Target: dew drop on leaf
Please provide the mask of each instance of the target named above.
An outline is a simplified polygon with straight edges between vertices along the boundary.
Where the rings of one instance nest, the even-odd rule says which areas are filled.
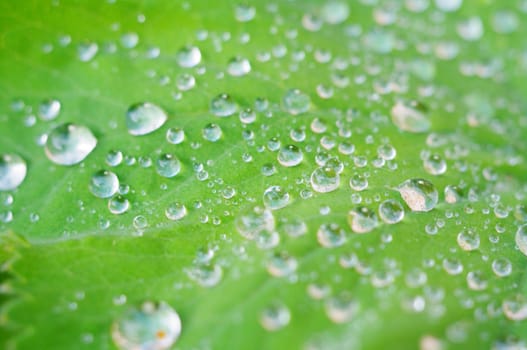
[[[126,125],[130,134],[136,136],[145,135],[153,132],[163,126],[167,119],[167,115],[163,109],[153,103],[146,102],[142,103],[138,103],[130,106],[126,113]]]
[[[328,166],[324,166],[315,169],[311,175],[310,180],[311,186],[314,191],[322,193],[330,192],[335,190],[339,187],[340,181],[340,176],[335,170]]]
[[[519,226],[516,232],[515,236],[515,240],[516,244],[521,252],[525,255],[527,256],[527,224],[522,224],[524,225]]]
[[[478,249],[480,244],[480,238],[478,233],[473,229],[465,229],[460,232],[459,233],[457,237],[457,242],[458,244],[461,248],[462,249],[466,251],[470,251]]]
[[[128,199],[121,195],[117,195],[109,199],[108,203],[108,207],[109,211],[113,214],[119,215],[125,213],[130,208],[130,204],[128,200]]]
[[[438,193],[434,185],[430,182],[423,179],[408,179],[399,185],[397,188],[403,199],[412,211],[417,211],[426,212],[434,209],[438,202]]]
[[[251,65],[248,59],[243,57],[237,56],[229,60],[227,67],[227,72],[232,76],[238,77],[241,76],[248,74],[251,70]]]
[[[55,119],[59,114],[61,109],[61,104],[59,100],[53,99],[49,99],[41,102],[39,106],[39,115],[42,119],[47,121]]]
[[[298,165],[302,162],[303,158],[303,154],[301,150],[297,146],[293,145],[287,145],[279,149],[277,158],[279,163],[283,166],[288,167],[293,167]]]
[[[108,198],[114,195],[118,191],[119,187],[119,180],[116,174],[110,171],[106,170],[100,170],[93,175],[90,181],[89,188],[91,193],[95,196],[101,198]]]
[[[169,153],[165,153],[160,155],[155,164],[156,170],[158,174],[162,176],[167,178],[171,178],[175,176],[180,172],[181,168],[181,163],[177,157]]]
[[[296,115],[301,114],[306,112],[310,109],[311,101],[309,96],[298,89],[289,89],[285,94],[283,98],[282,104],[284,109],[292,115]]]
[[[504,315],[509,319],[515,321],[521,321],[527,319],[527,297],[523,294],[515,294],[503,300],[502,307]]]
[[[202,135],[204,139],[211,142],[215,142],[219,140],[222,136],[222,130],[219,125],[212,123],[208,123],[202,130]]]
[[[378,218],[376,213],[372,210],[368,208],[363,206],[359,206],[349,212],[348,217],[348,222],[353,232],[361,234],[369,232],[376,228],[379,224]]]
[[[187,276],[199,285],[203,287],[210,288],[215,286],[222,280],[223,274],[223,269],[219,264],[196,264],[186,269]]]
[[[210,103],[210,110],[212,114],[218,117],[227,117],[233,115],[238,110],[238,106],[229,94],[225,93],[222,93],[212,99]]]
[[[405,214],[404,209],[400,202],[396,200],[389,199],[382,202],[379,206],[379,216],[384,223],[390,224],[394,224],[399,222],[403,220]]]
[[[0,191],[7,191],[12,190],[16,188],[21,185],[24,180],[26,176],[27,170],[27,166],[25,161],[19,156],[15,154],[0,154]]]
[[[174,203],[169,204],[165,210],[165,214],[168,219],[170,220],[174,220],[174,221],[183,219],[187,214],[187,211],[186,206],[178,202],[174,202]]]
[[[186,46],[178,50],[176,54],[176,59],[179,65],[184,68],[190,68],[194,67],[200,63],[202,58],[201,52],[199,48],[195,46]]]
[[[147,301],[142,303],[139,307],[130,308],[120,317],[113,322],[111,332],[112,338],[117,347],[122,350],[133,350],[140,349],[159,350],[171,348],[180,336],[182,326],[180,318],[178,314],[171,306],[164,302],[155,302]]]
[[[345,232],[338,224],[334,223],[330,223],[326,224],[322,224],[317,231],[317,239],[319,243],[322,247],[329,248],[333,248],[341,246],[346,242],[346,237]]]
[[[86,126],[70,123],[66,123],[58,126],[49,132],[45,146],[45,151],[46,155],[53,163],[61,165],[73,165],[81,162],[94,150],[97,144],[97,140],[91,131]]]
[[[291,319],[291,315],[289,309],[283,304],[278,302],[274,302],[263,309],[260,314],[260,323],[265,330],[270,331],[277,331],[283,328],[288,325]]]
[[[445,173],[447,169],[447,164],[445,160],[440,156],[436,154],[433,154],[429,156],[423,161],[423,165],[426,172],[432,175],[440,175]]]
[[[429,120],[427,108],[422,104],[416,101],[398,101],[391,110],[392,121],[400,130],[415,133],[420,133],[428,131],[432,125]]]
[[[289,204],[290,200],[290,196],[288,192],[279,186],[271,186],[265,190],[263,196],[263,201],[265,206],[271,210],[277,210],[283,208]]]

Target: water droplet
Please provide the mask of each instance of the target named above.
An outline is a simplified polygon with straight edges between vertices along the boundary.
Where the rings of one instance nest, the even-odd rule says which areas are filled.
[[[527,224],[522,224],[524,225],[519,226],[515,236],[515,240],[516,244],[521,252],[525,255],[527,256]]]
[[[273,215],[270,210],[263,210],[259,208],[252,209],[247,212],[239,215],[235,218],[235,224],[236,228],[240,234],[244,237],[248,239],[254,239],[257,233],[263,230],[274,231],[275,227],[275,220]]]
[[[92,42],[85,42],[80,44],[79,44],[77,48],[77,52],[79,59],[83,62],[87,62],[93,59],[93,58],[97,53],[99,48],[97,44]]]
[[[210,106],[210,110],[213,115],[220,117],[227,117],[235,113],[239,109],[236,103],[229,94],[222,93],[211,100]]]
[[[356,191],[362,191],[368,188],[368,182],[367,178],[360,174],[353,175],[350,179],[349,183],[351,188]]]
[[[26,176],[27,170],[27,166],[25,161],[19,156],[15,154],[0,154],[0,191],[7,191],[12,190],[16,188],[21,185],[24,180]]]
[[[438,202],[438,193],[433,184],[427,180],[421,179],[409,179],[400,184],[397,188],[403,199],[412,211],[419,211],[426,212],[434,209]]]
[[[168,219],[171,220],[180,220],[186,216],[187,215],[187,211],[186,206],[178,202],[174,202],[174,203],[169,204],[165,210],[165,214]]]
[[[423,164],[426,172],[432,175],[440,175],[445,173],[447,169],[447,164],[445,160],[440,156],[436,154],[432,154],[424,160]]]
[[[329,248],[334,248],[343,245],[346,241],[346,237],[345,232],[339,225],[334,223],[328,224],[322,224],[317,231],[317,239],[319,243],[322,247]]]
[[[130,106],[126,114],[126,125],[130,134],[135,136],[144,135],[151,133],[163,126],[167,119],[167,115],[163,109],[156,105],[148,102],[140,103]]]
[[[251,65],[248,59],[244,58],[245,57],[236,56],[229,61],[227,67],[227,72],[232,76],[238,77],[241,76],[248,74],[251,70]]]
[[[284,109],[292,115],[296,115],[301,114],[307,112],[310,108],[311,100],[309,96],[298,89],[291,89],[286,92],[284,96],[282,101]]]
[[[458,202],[462,199],[462,190],[457,186],[451,185],[449,185],[445,187],[444,193],[445,197],[445,201],[450,204],[454,204]]]
[[[260,323],[265,330],[270,331],[277,331],[283,328],[289,324],[291,317],[290,311],[285,305],[281,303],[276,302],[271,304],[264,308],[260,314]]]
[[[349,212],[348,217],[348,222],[353,232],[361,234],[370,232],[377,227],[379,223],[376,213],[372,210],[368,208],[363,206],[359,206]]]
[[[321,16],[324,20],[326,22],[333,25],[338,24],[344,22],[348,18],[350,11],[349,6],[346,2],[342,1],[335,0],[331,0],[324,3],[321,10]]]
[[[186,73],[185,73],[178,75],[178,76],[176,80],[176,85],[180,91],[186,91],[190,90],[195,87],[196,83],[195,77],[193,75]]]
[[[125,213],[129,209],[130,205],[129,201],[125,197],[121,195],[117,195],[109,199],[108,204],[108,208],[111,213],[117,215]]]
[[[172,144],[179,144],[183,142],[185,138],[185,134],[183,129],[177,128],[170,128],[167,130],[166,137],[167,141]]]
[[[278,161],[282,166],[289,167],[293,167],[298,165],[302,162],[303,158],[303,154],[301,150],[297,146],[293,145],[287,145],[281,148],[279,152],[277,157]]]
[[[206,140],[211,142],[215,142],[219,140],[222,136],[222,130],[219,125],[212,123],[208,123],[202,130],[202,137]]]
[[[527,298],[524,294],[517,294],[512,296],[505,299],[502,304],[502,308],[505,316],[510,320],[517,321],[522,321],[527,319]]]
[[[338,324],[343,323],[350,321],[356,311],[358,307],[357,304],[350,294],[345,292],[343,292],[335,296],[328,298],[324,304],[326,313],[329,319],[333,322]]]
[[[267,263],[267,269],[270,275],[277,277],[283,277],[291,274],[296,271],[298,264],[295,258],[286,253],[282,252],[280,253],[274,253],[270,258]]]
[[[279,186],[271,186],[264,191],[263,198],[264,205],[268,208],[272,210],[277,210],[283,208],[289,204],[290,200],[290,196],[288,192],[284,190]]]
[[[428,116],[428,109],[422,104],[416,101],[398,101],[391,110],[392,120],[394,123],[400,130],[415,133],[420,133],[428,131],[431,126]]]
[[[379,215],[382,221],[388,224],[394,224],[399,222],[403,220],[405,213],[403,206],[396,200],[384,200],[379,206]]]
[[[512,271],[512,265],[510,261],[506,258],[496,258],[492,263],[492,269],[496,276],[501,277],[505,277],[510,275]]]
[[[195,46],[185,46],[178,51],[176,55],[176,59],[179,65],[184,68],[189,68],[193,67],[197,65],[201,62],[202,57],[201,52],[199,48]]]
[[[158,174],[162,176],[167,178],[171,178],[175,176],[180,172],[181,168],[181,164],[178,158],[171,154],[161,154],[156,162],[156,170]]]
[[[119,180],[116,174],[110,171],[104,170],[100,170],[93,175],[90,181],[89,188],[91,193],[97,197],[102,198],[108,198],[114,195],[118,191],[119,187]]]
[[[457,259],[453,258],[444,258],[442,264],[444,269],[448,274],[453,275],[457,275],[463,272],[463,266],[461,262]]]
[[[61,108],[61,102],[55,99],[50,99],[48,100],[42,101],[39,106],[39,115],[42,119],[47,121],[52,120],[56,118],[60,112]]]
[[[235,8],[235,17],[237,21],[242,22],[248,22],[252,20],[255,16],[256,15],[256,11],[255,7],[250,5],[244,4],[237,4]]]
[[[130,308],[118,319],[112,325],[112,339],[119,349],[125,350],[138,349],[154,349],[159,350],[171,348],[178,338],[181,332],[181,321],[178,314],[174,309],[164,302],[156,302],[146,301],[139,307]]]
[[[463,0],[435,0],[435,4],[437,8],[445,12],[452,12],[457,10],[461,7]]]
[[[335,170],[330,167],[325,166],[315,169],[311,175],[310,180],[311,185],[314,191],[322,193],[330,192],[336,190],[339,186],[340,182],[340,178],[338,174]]]
[[[46,155],[53,163],[61,165],[73,165],[81,162],[93,151],[97,144],[97,140],[90,130],[86,127],[82,125],[67,123],[55,127],[49,134],[46,141],[45,150]]]
[[[256,114],[252,109],[248,108],[244,109],[245,110],[240,111],[239,116],[240,121],[244,124],[249,124],[253,123],[256,119]]]
[[[223,276],[223,271],[222,267],[216,264],[211,264],[205,265],[199,264],[201,265],[195,265],[185,270],[190,279],[198,284],[203,287],[210,288],[216,286],[221,280]]]
[[[457,242],[460,247],[464,250],[466,251],[470,251],[478,249],[480,244],[480,239],[479,235],[475,230],[471,229],[465,229],[460,232],[459,233],[457,237]]]
[[[389,144],[385,144],[383,145],[378,147],[377,152],[377,153],[382,159],[387,160],[391,160],[395,159],[397,153],[395,148],[391,145]]]

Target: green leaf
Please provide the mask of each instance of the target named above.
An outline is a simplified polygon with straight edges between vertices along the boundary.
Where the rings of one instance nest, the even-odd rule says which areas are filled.
[[[0,277],[0,346],[10,349],[113,349],[111,325],[145,301],[164,301],[177,311],[183,328],[175,349],[279,349],[482,348],[525,347],[527,341],[526,256],[518,249],[515,234],[526,221],[526,103],[525,6],[515,2],[465,1],[459,9],[448,11],[443,7],[456,1],[283,1],[240,6],[238,2],[100,1],[3,1],[0,8],[0,154],[18,154],[27,164],[27,176],[17,189],[0,193],[1,272]],[[96,146],[79,165],[62,166],[43,151],[53,129],[65,123],[86,126],[98,140]],[[119,216],[108,210],[109,201],[90,194],[91,177],[101,169],[116,173],[130,208]],[[132,106],[148,101],[163,109],[169,117],[163,126],[145,136],[131,135],[125,117]],[[362,206],[377,214],[384,200],[397,200],[405,209],[404,220],[393,225],[378,219],[371,233],[349,213]],[[411,211],[421,204],[399,193],[398,186],[407,180],[422,178],[432,183],[439,194],[439,202],[430,212]],[[330,158],[338,158],[343,169],[336,190],[323,192],[312,181],[313,172]],[[265,230],[245,233],[238,222],[267,205]],[[179,159],[181,169],[175,177],[165,178],[155,168],[165,153]],[[237,112],[224,118],[214,115],[213,100],[224,93],[237,104]],[[298,166],[286,166],[275,146],[298,146],[304,157]],[[199,48],[202,60],[194,67],[181,66],[181,50],[190,45]],[[291,315],[275,322],[276,332],[261,315],[275,304]],[[55,99],[61,104],[58,116],[49,121],[41,105]],[[187,214],[179,220],[170,220],[165,212],[176,203],[185,206]],[[185,140],[177,145],[166,140],[168,128],[183,128]],[[275,185],[286,198],[273,206],[264,194]],[[256,116],[255,123],[242,122],[238,114],[251,107]],[[461,194],[454,203],[444,193],[447,186],[458,186]],[[417,127],[394,121],[401,114],[419,119]],[[212,123],[222,129],[221,137],[214,143],[208,135]],[[342,229],[342,236],[320,237],[327,226]],[[441,161],[446,162],[447,171],[436,175],[423,164],[436,153],[429,166],[441,172]],[[125,160],[112,167],[107,158],[118,150]],[[365,190],[349,181],[368,181]],[[512,298],[519,298],[515,313],[510,310]],[[317,173],[335,177],[334,168]],[[478,38],[478,19],[484,30]]]

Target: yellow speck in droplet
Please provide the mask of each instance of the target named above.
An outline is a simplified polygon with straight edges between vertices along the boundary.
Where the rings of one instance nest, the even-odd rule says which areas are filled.
[[[156,337],[160,339],[163,339],[166,335],[165,331],[161,330],[158,330],[156,333]]]

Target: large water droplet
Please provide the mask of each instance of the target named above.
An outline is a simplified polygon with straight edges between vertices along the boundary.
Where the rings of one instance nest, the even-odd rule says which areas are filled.
[[[48,135],[45,147],[46,156],[53,162],[60,165],[73,165],[81,162],[93,151],[97,144],[97,140],[90,130],[84,126],[76,124],[67,123],[58,126],[51,131]]]
[[[415,133],[427,132],[431,126],[428,116],[428,109],[422,104],[416,101],[398,101],[391,110],[392,120],[398,128],[404,131]]]
[[[12,190],[18,187],[24,180],[26,176],[27,170],[27,166],[25,161],[19,156],[15,154],[0,154],[0,191],[7,191]]]
[[[90,181],[89,188],[92,194],[100,198],[108,198],[114,195],[118,191],[119,187],[119,180],[116,174],[110,171],[104,170],[100,170],[93,175]]]
[[[338,173],[332,168],[327,166],[323,166],[325,167],[320,167],[314,170],[310,178],[311,185],[314,191],[322,193],[330,192],[336,190],[339,186],[340,182],[340,178]]]
[[[156,105],[148,102],[140,103],[130,106],[126,114],[126,125],[130,134],[136,136],[148,134],[153,132],[163,126],[167,119],[167,115],[163,109]]]
[[[181,67],[188,68],[194,67],[200,63],[202,57],[201,52],[199,48],[194,46],[185,46],[178,51],[176,55],[177,62]]]
[[[271,186],[264,191],[263,197],[263,201],[266,207],[272,210],[277,210],[283,208],[288,205],[290,200],[290,196],[288,192],[283,189],[279,186]]]
[[[283,166],[287,167],[291,167],[299,165],[303,159],[303,154],[301,150],[297,146],[293,145],[287,145],[279,150],[277,158],[279,163]]]
[[[123,350],[136,350],[141,349],[156,350],[169,349],[177,340],[181,332],[181,321],[177,312],[167,304],[163,302],[155,303],[157,302],[146,301],[139,308],[135,307],[127,310],[123,315],[112,324],[112,338],[117,347]]]
[[[283,108],[292,115],[296,115],[307,112],[310,108],[311,100],[309,96],[298,89],[292,89],[287,91],[283,98]]]
[[[434,185],[429,181],[422,179],[409,179],[400,184],[397,188],[403,199],[412,211],[419,211],[426,212],[434,209],[438,202],[438,193]]]
[[[379,223],[376,213],[372,210],[368,208],[363,206],[359,206],[349,212],[348,217],[348,221],[351,228],[353,232],[358,233],[367,233],[371,231],[377,227]]]

